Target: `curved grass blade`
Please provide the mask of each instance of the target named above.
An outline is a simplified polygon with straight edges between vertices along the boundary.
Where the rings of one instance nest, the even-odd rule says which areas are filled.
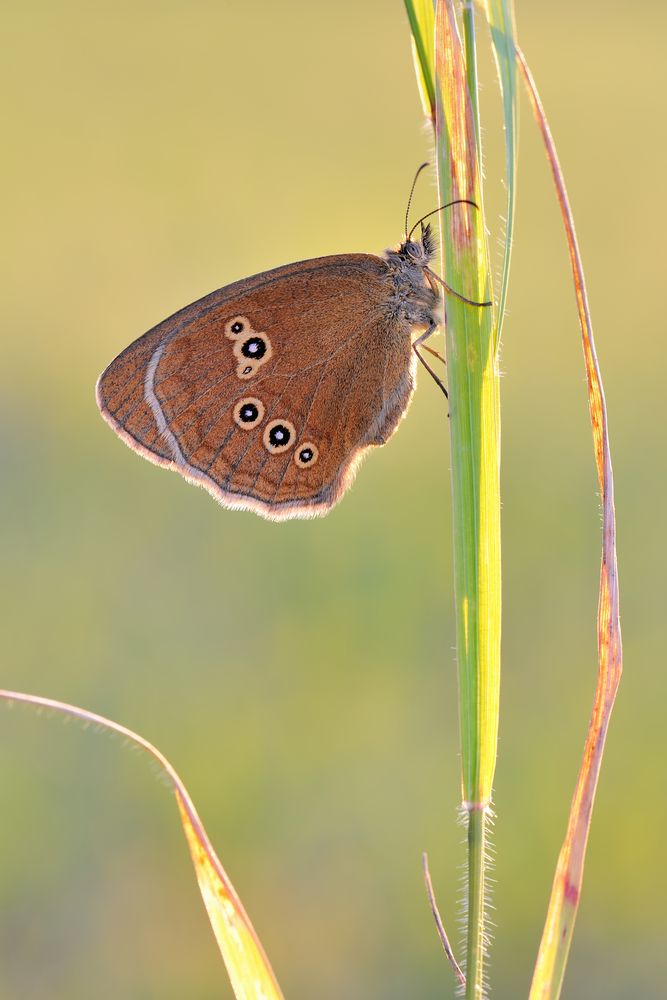
[[[128,739],[145,751],[156,761],[173,787],[202,897],[237,1000],[283,1000],[283,996],[264,951],[244,908],[211,844],[187,790],[174,768],[158,749],[138,734],[111,720],[84,709],[55,700],[14,691],[0,690],[0,698],[10,702],[19,702],[56,711],[117,733]]]
[[[591,319],[582,263],[566,187],[554,143],[536,86],[522,52],[517,48],[517,58],[544,142],[556,189],[566,232],[582,336],[595,457],[602,501],[603,519],[603,535],[597,629],[598,633],[598,674],[592,714],[586,739],[583,757],[571,806],[565,838],[559,856],[546,919],[529,995],[531,1000],[555,1000],[560,994],[580,898],[587,841],[608,726],[622,671],[622,653],[617,566],[613,475],[608,434],[607,413],[600,370],[595,348]]]

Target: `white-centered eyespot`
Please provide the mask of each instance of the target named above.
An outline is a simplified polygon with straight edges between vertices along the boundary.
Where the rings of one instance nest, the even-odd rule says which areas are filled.
[[[319,455],[319,450],[313,442],[307,441],[298,446],[294,455],[294,461],[296,465],[302,468],[306,468],[312,466],[317,462]]]
[[[264,416],[265,408],[261,400],[255,397],[247,397],[240,400],[235,406],[233,412],[233,418],[236,424],[242,429],[249,430],[256,426],[260,423]]]
[[[278,454],[287,450],[293,446],[295,439],[295,429],[292,423],[288,419],[281,418],[271,421],[266,427],[263,436],[263,442],[266,449],[272,454]]]
[[[233,352],[238,361],[237,376],[243,379],[252,377],[262,365],[266,363],[272,356],[272,348],[268,336],[264,333],[253,332],[248,336],[241,336],[234,345]]]
[[[248,318],[239,314],[230,319],[225,325],[224,330],[225,336],[230,339],[235,340],[245,334],[253,332],[252,326]]]

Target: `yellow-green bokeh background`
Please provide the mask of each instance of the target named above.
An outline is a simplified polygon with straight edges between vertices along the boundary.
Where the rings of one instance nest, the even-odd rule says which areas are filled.
[[[3,685],[72,701],[131,725],[157,744],[180,770],[269,953],[288,999],[402,1000],[451,996],[451,976],[437,944],[421,883],[420,852],[427,848],[443,914],[454,935],[461,864],[447,430],[440,394],[425,378],[396,439],[368,459],[349,497],[324,521],[278,525],[219,508],[206,494],[131,454],[98,417],[93,394],[96,375],[127,342],[181,306],[236,278],[303,257],[345,251],[380,251],[400,238],[408,182],[430,146],[420,115],[402,3],[92,2],[25,0],[3,9],[2,349],[0,413]],[[616,478],[626,668],[597,800],[582,905],[564,996],[617,1000],[664,996],[665,537],[664,285],[664,6],[519,2],[519,34],[536,73],[560,150],[578,223],[607,394]],[[542,152],[524,103],[514,270],[503,349],[504,674],[496,794],[496,931],[490,972],[497,1000],[525,997],[592,700],[600,523],[579,336],[563,238]],[[0,995],[4,1000],[229,997],[229,990],[196,887],[173,801],[144,759],[116,741],[25,709],[0,709]],[[494,74],[483,56],[489,221],[499,266],[502,149]],[[419,189],[416,208],[434,208],[434,186]]]

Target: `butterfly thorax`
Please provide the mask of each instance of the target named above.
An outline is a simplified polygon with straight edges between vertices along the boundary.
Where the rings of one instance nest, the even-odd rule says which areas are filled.
[[[429,279],[429,264],[435,254],[435,250],[429,228],[426,226],[422,241],[406,239],[396,250],[387,250],[384,255],[388,266],[394,290],[391,300],[392,312],[411,327],[438,324],[437,314],[440,296],[435,292]]]

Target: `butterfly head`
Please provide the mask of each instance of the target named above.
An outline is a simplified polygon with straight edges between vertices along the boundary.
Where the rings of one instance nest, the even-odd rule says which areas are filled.
[[[426,226],[422,226],[421,239],[415,240],[409,237],[401,244],[397,252],[399,256],[409,263],[418,267],[427,267],[436,254],[437,250],[436,242],[431,227],[428,223]]]

